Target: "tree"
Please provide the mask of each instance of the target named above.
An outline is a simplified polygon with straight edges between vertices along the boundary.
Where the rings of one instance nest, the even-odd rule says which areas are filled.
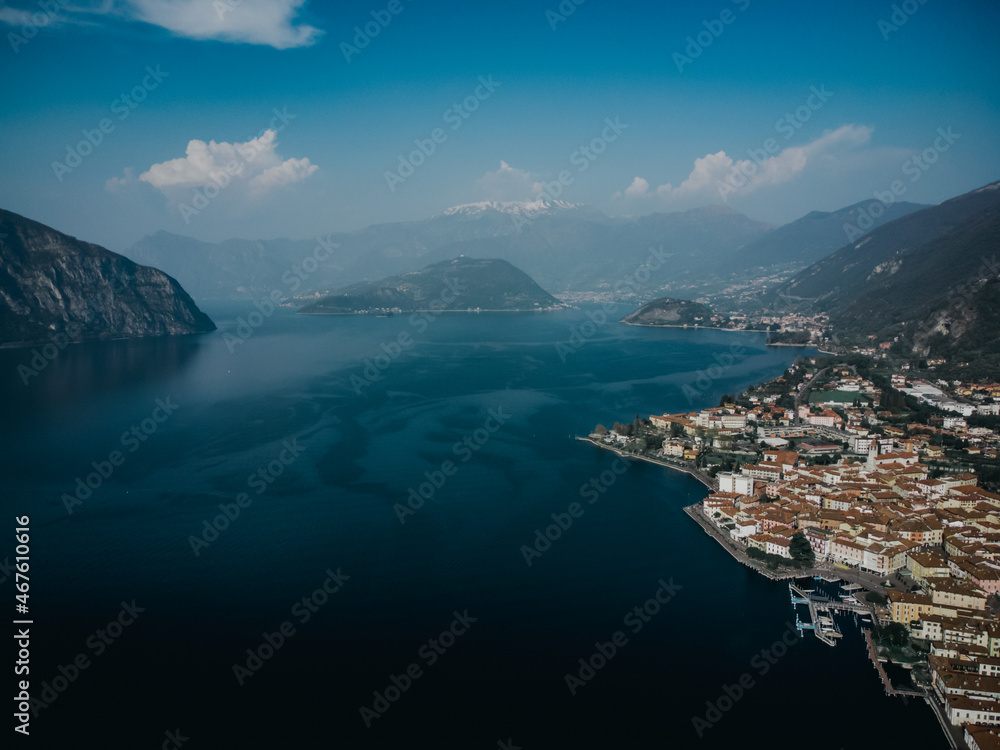
[[[601,424],[598,424],[594,430],[594,434],[603,436],[608,434],[608,429]]]
[[[876,635],[878,639],[893,646],[905,646],[909,639],[909,632],[906,626],[901,623],[893,622],[885,626],[876,628]]]
[[[613,426],[613,431],[618,434],[624,436],[629,436],[633,435],[634,431],[634,427],[630,424],[626,425],[618,422],[615,422]]]
[[[802,531],[798,531],[792,536],[789,549],[790,554],[793,560],[802,567],[812,567],[815,563],[815,555],[809,542]]]

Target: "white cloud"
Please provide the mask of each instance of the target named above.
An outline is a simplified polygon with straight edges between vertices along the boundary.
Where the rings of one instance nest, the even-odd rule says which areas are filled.
[[[668,182],[651,191],[646,180],[637,176],[623,194],[619,191],[612,197],[637,200],[656,198],[667,201],[689,198],[726,198],[737,191],[748,192],[766,186],[788,182],[800,176],[808,166],[834,158],[840,151],[866,144],[874,130],[867,126],[859,126],[851,124],[826,132],[819,138],[803,146],[789,147],[770,155],[763,146],[753,149],[751,155],[756,158],[735,160],[723,151],[697,158],[687,178],[677,188]]]
[[[305,0],[127,0],[124,10],[126,16],[167,29],[180,36],[201,40],[207,39],[265,45],[280,49],[313,45],[323,32],[315,27],[294,21]]]
[[[277,151],[276,130],[267,130],[261,136],[242,143],[191,140],[188,144],[184,156],[150,166],[138,179],[155,187],[172,200],[191,189],[214,183],[232,192],[232,186],[245,185],[255,195],[303,180],[319,168],[307,158],[290,158],[284,161]],[[126,180],[113,178],[108,183],[109,189],[118,189],[125,185]],[[126,179],[130,178],[130,170],[126,170]]]
[[[72,5],[60,0],[52,0],[51,6],[59,10],[58,14],[34,4],[22,8],[0,7],[0,23],[12,26],[38,25],[38,19],[46,19],[42,25],[62,23],[85,24],[118,20],[143,22],[169,30],[178,36],[193,39],[264,45],[280,49],[309,46],[316,43],[323,33],[320,29],[296,20],[306,0],[118,0],[84,1]]]
[[[316,171],[318,167],[310,163],[308,158],[297,159],[289,158],[280,164],[270,168],[251,179],[249,183],[250,188],[256,192],[265,192],[271,189],[281,187],[304,179]]]
[[[32,11],[5,6],[0,9],[0,22],[12,26],[24,26],[33,25],[32,16]],[[44,13],[39,15],[47,18]]]
[[[629,197],[635,197],[644,195],[648,192],[649,184],[645,179],[637,176],[634,179],[632,183],[625,191],[625,195]]]
[[[512,167],[506,161],[500,161],[500,168],[495,171],[484,174],[477,182],[488,200],[507,201],[523,201],[532,200],[541,189],[534,176],[528,171]]]
[[[131,167],[126,167],[122,177],[112,177],[105,182],[105,188],[110,192],[118,193],[123,192],[133,186],[135,182],[133,170]]]

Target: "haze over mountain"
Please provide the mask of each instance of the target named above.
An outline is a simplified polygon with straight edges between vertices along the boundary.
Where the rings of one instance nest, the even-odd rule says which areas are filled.
[[[794,265],[804,265],[820,260],[841,247],[847,242],[891,221],[927,207],[921,204],[898,202],[885,206],[878,201],[868,200],[831,212],[813,211],[799,219],[776,229],[748,245],[740,255],[739,262],[741,268],[766,267],[785,264]]]
[[[31,343],[45,341],[52,335],[60,334],[70,341],[186,334],[214,330],[215,326],[174,279],[157,269],[141,265],[97,245],[83,242],[42,224],[6,210],[0,210],[0,253],[4,261],[0,269],[0,343]]]
[[[881,337],[900,335],[912,352],[919,355],[961,353],[966,356],[996,353],[1000,303],[996,238],[1000,235],[1000,183],[994,183],[908,215],[877,228],[861,240],[845,246],[796,275],[778,290],[773,301],[780,310],[790,305],[829,312],[835,330],[848,334],[876,333]]]
[[[504,260],[460,257],[430,265],[423,269],[378,281],[355,284],[303,307],[299,312],[315,314],[343,314],[397,310],[401,312],[424,311],[530,311],[563,307],[561,303],[537,284],[526,274]]]
[[[454,206],[424,221],[373,225],[360,232],[332,234],[315,240],[232,240],[213,244],[163,232],[148,236],[125,251],[132,259],[160,267],[175,276],[199,299],[258,298],[278,288],[289,297],[315,296],[355,282],[412,270],[462,254],[506,259],[554,292],[609,291],[644,267],[651,273],[643,288],[651,296],[666,285],[728,277],[736,270],[751,267],[802,267],[843,244],[845,221],[852,219],[861,203],[827,215],[815,212],[778,230],[720,205],[684,211],[612,219],[591,206],[541,199],[533,202],[493,201]],[[892,207],[875,225],[917,208],[913,203]],[[668,262],[650,263],[652,248]],[[295,270],[305,261],[314,267],[306,274]],[[318,263],[307,260],[311,257],[324,259]]]

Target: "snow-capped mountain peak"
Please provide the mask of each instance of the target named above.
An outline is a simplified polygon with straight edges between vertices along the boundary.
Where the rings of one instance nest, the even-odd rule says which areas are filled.
[[[460,205],[449,208],[437,214],[438,217],[449,216],[463,216],[470,217],[486,213],[491,211],[506,214],[527,216],[550,215],[565,211],[571,211],[586,208],[584,204],[541,198],[531,202],[519,201],[485,201]]]

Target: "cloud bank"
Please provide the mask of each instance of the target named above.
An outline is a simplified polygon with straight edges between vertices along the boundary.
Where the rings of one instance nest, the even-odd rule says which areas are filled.
[[[845,150],[869,143],[873,128],[850,124],[825,133],[819,138],[808,144],[778,150],[776,139],[769,139],[759,147],[748,150],[749,159],[734,159],[723,151],[697,158],[689,175],[677,186],[667,183],[652,189],[646,179],[637,176],[625,191],[615,193],[613,199],[621,201],[635,201],[655,199],[666,202],[682,200],[688,198],[706,199],[711,198],[727,200],[729,196],[738,192],[747,193],[763,187],[789,182],[803,174],[807,168],[834,158]]]

